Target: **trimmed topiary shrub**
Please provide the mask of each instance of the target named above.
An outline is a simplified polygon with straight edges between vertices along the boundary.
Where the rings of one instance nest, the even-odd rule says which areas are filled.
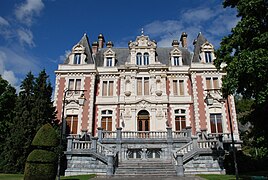
[[[32,145],[39,149],[37,149],[33,150],[29,155],[26,162],[24,174],[24,180],[53,180],[56,178],[57,168],[57,154],[53,151],[53,147],[56,147],[58,144],[58,137],[55,131],[51,125],[47,124],[43,126],[39,129],[33,140]]]

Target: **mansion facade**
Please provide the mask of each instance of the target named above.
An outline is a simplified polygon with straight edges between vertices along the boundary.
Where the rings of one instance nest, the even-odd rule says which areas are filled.
[[[236,116],[234,100],[232,96],[228,96],[229,104],[222,100],[220,90],[225,72],[221,70],[217,70],[213,64],[215,58],[213,46],[200,32],[193,44],[195,50],[190,53],[187,43],[187,35],[184,31],[181,35],[180,40],[174,40],[170,43],[170,47],[158,47],[156,41],[152,40],[142,32],[135,40],[129,42],[127,48],[116,48],[110,40],[105,44],[105,38],[101,33],[98,37],[98,41],[90,43],[86,34],[82,38],[73,48],[63,64],[59,65],[56,71],[55,100],[57,111],[57,118],[64,121],[64,134],[73,136],[89,134],[91,138],[98,137],[98,143],[106,144],[99,139],[111,136],[108,146],[112,148],[112,139],[120,133],[128,132],[145,133],[150,135],[142,137],[152,140],[155,136],[149,133],[160,133],[169,131],[173,133],[182,132],[186,129],[190,129],[190,137],[198,136],[203,133],[208,137],[215,137],[222,134],[226,141],[230,140],[230,121],[232,124],[235,140],[239,141],[238,126]],[[146,153],[141,144],[146,144],[146,140],[139,143],[125,143],[125,155],[120,154],[119,159],[142,158],[142,152]],[[169,151],[160,148],[158,155],[155,149],[159,149],[151,143],[146,147],[151,146],[156,157],[161,156],[169,159],[168,152],[175,151],[191,141],[189,140],[180,145],[173,145]],[[213,96],[215,100],[211,106],[204,101],[208,95]],[[138,136],[130,136],[134,139],[141,139],[142,134]],[[119,150],[117,145],[116,150],[124,152],[122,143]],[[82,105],[78,103],[79,98],[85,100]],[[67,169],[75,169],[75,165],[71,164]],[[73,150],[67,158],[74,157]],[[103,136],[98,133],[111,132]],[[69,170],[70,174],[75,174],[73,170]],[[133,151],[128,148],[134,146]],[[117,133],[113,138],[113,132]],[[93,154],[87,156],[98,156]]]

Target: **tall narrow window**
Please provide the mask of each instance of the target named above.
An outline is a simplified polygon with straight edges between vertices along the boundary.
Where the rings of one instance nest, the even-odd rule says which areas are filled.
[[[173,93],[174,95],[178,95],[178,85],[177,80],[173,80]]]
[[[74,64],[81,64],[81,54],[75,54],[74,57]]]
[[[113,94],[114,82],[112,81],[103,81],[102,90],[102,96],[113,96]]]
[[[66,134],[77,134],[78,120],[78,115],[67,115],[66,120],[67,127],[66,128]]]
[[[206,78],[206,85],[207,89],[212,89],[211,82],[211,78]]]
[[[183,96],[184,94],[184,81],[183,80],[179,80],[179,85],[180,95]]]
[[[185,112],[187,112],[183,109],[178,109],[174,111],[175,115],[175,130],[177,131],[181,131],[181,130],[186,128],[186,116]]]
[[[210,114],[210,119],[211,133],[223,133],[222,124],[222,115],[219,113],[215,113]]]
[[[147,78],[144,78],[144,95],[149,95],[149,78],[145,77]]]
[[[149,65],[149,54],[148,53],[144,53],[144,65]]]
[[[74,90],[74,79],[70,79],[69,81],[68,88],[70,90]]]
[[[217,77],[213,77],[213,88],[215,89],[219,89],[219,85],[218,78]]]
[[[209,51],[205,51],[205,59],[206,63],[211,63],[212,61],[211,52]]]
[[[137,78],[137,95],[142,95],[142,78]]]
[[[104,130],[108,131],[112,131],[112,111],[110,110],[103,110],[101,113],[102,118],[101,119],[101,126]]]
[[[109,56],[106,60],[106,65],[107,67],[111,67],[112,65],[112,58],[110,57]]]
[[[138,65],[142,65],[142,54],[141,53],[137,53],[136,58],[136,64]]]
[[[179,66],[180,64],[180,57],[176,56],[174,57],[173,58],[174,62],[173,60],[174,66]]]

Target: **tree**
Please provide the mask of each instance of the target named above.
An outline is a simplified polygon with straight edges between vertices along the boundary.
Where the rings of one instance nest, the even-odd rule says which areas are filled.
[[[15,88],[11,86],[8,82],[9,81],[4,80],[0,74],[0,168],[1,170],[2,155],[1,155],[5,146],[6,138],[7,137],[8,137],[10,130],[10,125],[12,124],[14,115],[14,110],[16,102],[16,99],[17,97]]]
[[[47,123],[54,124],[55,114],[55,109],[51,100],[52,92],[52,88],[45,70],[42,70],[36,79],[30,71],[27,75],[26,78],[22,81],[21,88],[16,105],[14,123],[12,124],[11,133],[6,142],[6,147],[4,151],[5,157],[4,156],[5,161],[4,162],[5,166],[4,171],[7,172],[23,172],[26,159],[28,155],[32,150],[31,143],[36,133],[41,126]]]
[[[232,29],[231,34],[223,38],[220,47],[216,52],[217,58],[215,65],[219,68],[223,62],[227,64],[225,68],[227,74],[223,80],[223,92],[226,97],[229,94],[240,94],[246,99],[253,99],[254,102],[251,107],[250,117],[248,119],[253,126],[251,135],[253,140],[253,145],[261,151],[262,157],[268,157],[268,132],[267,134],[268,124],[266,121],[268,118],[267,112],[268,106],[268,29],[268,0],[225,0],[223,4],[225,8],[228,7],[236,8],[238,13],[237,16],[241,18],[237,25]]]

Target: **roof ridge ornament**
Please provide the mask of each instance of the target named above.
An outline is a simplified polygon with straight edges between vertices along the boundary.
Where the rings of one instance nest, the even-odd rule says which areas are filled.
[[[144,30],[145,29],[141,28],[141,35],[144,36]]]

